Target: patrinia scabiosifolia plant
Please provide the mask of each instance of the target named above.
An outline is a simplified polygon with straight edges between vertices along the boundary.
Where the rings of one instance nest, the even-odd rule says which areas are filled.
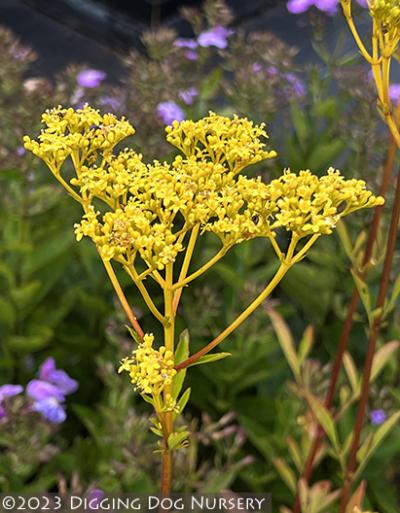
[[[194,364],[210,362],[225,357],[227,353],[207,354],[227,337],[252,313],[275,288],[290,268],[302,259],[320,236],[331,234],[339,219],[356,210],[381,204],[384,200],[371,194],[362,180],[345,180],[337,170],[329,169],[326,175],[319,178],[307,170],[296,174],[287,169],[280,178],[265,184],[260,177],[251,178],[241,173],[250,165],[274,157],[277,153],[265,149],[266,133],[262,125],[255,125],[246,119],[223,117],[212,113],[201,120],[176,122],[167,128],[167,141],[179,149],[181,154],[171,163],[157,161],[147,164],[142,161],[142,156],[129,148],[114,153],[115,146],[135,131],[128,121],[109,114],[103,115],[88,106],[78,110],[58,108],[43,113],[44,128],[36,140],[25,137],[25,148],[44,160],[55,177],[83,208],[83,219],[74,227],[77,239],[87,236],[93,241],[132,325],[138,346],[122,363],[120,369],[127,371],[136,390],[153,406],[155,413],[153,430],[161,439],[162,465],[161,493],[169,493],[172,473],[173,452],[187,444],[187,431],[183,428],[174,428],[176,417],[182,412],[189,398],[190,390],[182,391],[186,368]],[[233,246],[257,237],[267,239],[274,248],[278,263],[275,275],[253,302],[229,326],[204,348],[189,357],[188,337],[182,337],[176,345],[175,322],[177,308],[183,288],[221,259]],[[128,304],[112,267],[112,261],[121,265],[138,288],[153,315],[163,326],[164,339],[156,342],[152,333],[144,333]],[[198,270],[189,271],[195,245],[205,232],[211,232],[221,240],[220,250]],[[149,279],[155,281],[163,291],[164,309],[159,309],[153,301],[146,286]],[[70,180],[62,173],[63,165],[70,156],[76,175]],[[286,249],[279,246],[276,235],[278,230],[287,231],[290,238]]]

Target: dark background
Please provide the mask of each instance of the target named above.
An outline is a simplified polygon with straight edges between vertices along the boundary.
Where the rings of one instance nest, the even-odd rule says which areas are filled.
[[[124,53],[132,46],[140,46],[140,33],[161,23],[176,28],[181,36],[190,36],[189,28],[179,16],[179,8],[184,5],[201,6],[201,0],[0,0],[0,25],[6,25],[25,43],[32,47],[40,57],[35,64],[34,75],[51,76],[71,63],[79,63],[107,71],[109,81],[117,80],[123,69],[115,57],[115,53]],[[301,50],[299,56],[300,61],[315,59],[310,42],[310,28],[306,15],[294,16],[288,13],[285,0],[228,0],[228,4],[234,11],[236,18],[233,25],[254,30],[271,30],[284,39],[287,43],[298,46]],[[329,19],[328,23],[333,24],[335,19]]]

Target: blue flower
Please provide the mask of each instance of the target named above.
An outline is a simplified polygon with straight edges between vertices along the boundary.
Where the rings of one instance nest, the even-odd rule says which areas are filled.
[[[386,418],[386,414],[383,409],[378,409],[371,411],[370,416],[371,423],[374,425],[380,425],[385,422]]]
[[[175,120],[179,122],[185,119],[185,115],[183,111],[179,105],[172,101],[166,101],[158,104],[157,111],[158,115],[163,122],[168,125],[172,124]]]
[[[42,364],[39,369],[39,376],[40,380],[49,382],[50,383],[57,387],[60,392],[64,395],[68,395],[74,392],[78,389],[78,385],[77,381],[73,379],[64,371],[56,368],[55,361],[53,357],[48,357]]]
[[[192,105],[194,100],[198,95],[198,91],[195,87],[191,87],[188,89],[179,91],[179,96],[183,101],[186,105]]]
[[[51,422],[56,424],[64,422],[66,418],[66,413],[61,403],[54,397],[48,397],[39,401],[35,401],[32,407],[32,410],[41,413],[45,418]]]
[[[198,40],[198,44],[203,47],[208,47],[212,46],[216,47],[220,49],[225,49],[228,45],[228,37],[232,35],[234,31],[225,27],[218,25],[209,30],[203,32],[199,34]]]
[[[97,88],[106,77],[106,73],[104,71],[93,69],[87,69],[80,72],[77,76],[77,82],[79,86],[87,88]]]
[[[20,385],[7,384],[0,386],[0,419],[4,418],[6,414],[5,408],[2,404],[5,398],[10,397],[12,397],[19,394],[23,391],[23,387]]]

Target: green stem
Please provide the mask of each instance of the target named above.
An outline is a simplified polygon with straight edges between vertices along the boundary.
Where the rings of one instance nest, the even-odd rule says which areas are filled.
[[[166,286],[164,290],[165,314],[166,322],[164,326],[164,344],[167,350],[171,351],[174,356],[175,316],[173,305],[174,294],[172,289],[173,277],[173,263],[169,263],[166,268],[166,275],[165,280]],[[173,451],[169,450],[168,445],[168,439],[173,430],[173,411],[166,411],[164,414],[164,420],[162,460],[161,489],[161,495],[170,495],[172,478],[173,458]],[[164,400],[165,406],[170,401],[172,393],[172,385],[166,385],[164,389]]]

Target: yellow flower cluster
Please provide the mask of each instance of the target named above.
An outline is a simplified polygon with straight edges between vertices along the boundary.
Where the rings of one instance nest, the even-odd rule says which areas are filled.
[[[244,176],[239,176],[237,180],[233,181],[222,190],[215,199],[215,203],[210,220],[204,227],[204,231],[208,231],[218,235],[225,246],[230,246],[255,237],[274,237],[274,233],[271,230],[270,219],[275,205],[271,203],[270,199],[269,186],[263,183],[260,178],[254,179],[250,179]]]
[[[185,120],[179,123],[175,120],[173,125],[166,128],[168,142],[180,149],[187,158],[193,156],[202,161],[207,160],[225,165],[231,171],[236,174],[245,167],[277,155],[276,151],[266,151],[263,139],[269,138],[262,125],[254,125],[251,121],[236,116],[232,119],[211,112],[208,116],[198,121]]]
[[[391,36],[391,38],[395,37],[400,38],[400,5],[398,0],[369,0],[369,6],[371,15],[385,32]]]
[[[384,198],[376,197],[366,189],[365,181],[356,179],[346,180],[337,169],[330,168],[325,176],[320,178],[314,175],[309,171],[301,171],[298,175],[286,170],[283,175],[269,184],[270,201],[275,205],[271,223],[272,229],[282,227],[301,237],[314,234],[330,234],[340,218],[358,209],[375,207],[384,203]]]
[[[137,153],[132,150],[125,150],[116,155],[112,154],[106,155],[100,166],[90,166],[82,165],[78,176],[71,179],[70,183],[75,186],[79,187],[82,198],[90,202],[95,198],[101,199],[113,209],[122,204],[126,203],[133,180],[137,180],[144,177],[147,172],[147,167],[142,161],[142,155]]]
[[[59,107],[43,114],[44,128],[36,141],[25,137],[25,147],[45,160],[56,176],[83,205],[84,214],[80,223],[74,226],[77,239],[87,236],[92,239],[104,260],[116,259],[125,265],[133,265],[137,256],[152,270],[161,270],[184,250],[184,235],[197,225],[203,231],[215,233],[226,247],[257,237],[275,238],[275,230],[282,227],[300,237],[316,234],[330,234],[339,218],[357,209],[382,204],[383,199],[374,197],[361,180],[345,180],[338,171],[330,170],[326,176],[319,178],[308,171],[302,171],[297,175],[287,170],[280,178],[266,184],[259,178],[247,178],[238,172],[246,166],[274,156],[275,152],[265,151],[262,139],[268,137],[262,125],[255,125],[246,119],[222,117],[212,113],[202,120],[177,123],[167,129],[167,139],[183,151],[185,156],[177,156],[171,164],[155,161],[151,164],[144,164],[141,155],[129,149],[113,154],[114,145],[135,132],[127,121],[108,114],[104,115],[88,106],[76,111]],[[77,175],[67,183],[58,172],[67,155],[72,157]],[[106,207],[99,208],[94,200],[101,200]]]
[[[110,153],[115,146],[126,137],[135,133],[134,128],[124,118],[118,119],[112,114],[102,115],[96,110],[87,105],[80,109],[58,107],[47,111],[42,115],[42,121],[46,128],[42,130],[37,139],[33,141],[29,136],[24,137],[24,147],[46,162],[53,172],[57,172],[67,157],[72,154],[77,160],[76,164],[83,165],[86,161],[95,162],[100,151],[104,154]]]
[[[132,357],[124,358],[118,372],[127,371],[136,389],[143,394],[155,396],[159,395],[163,390],[166,385],[170,385],[176,372],[174,368],[173,354],[162,345],[158,350],[153,348],[154,336],[151,334],[145,334],[143,340],[132,354]]]

